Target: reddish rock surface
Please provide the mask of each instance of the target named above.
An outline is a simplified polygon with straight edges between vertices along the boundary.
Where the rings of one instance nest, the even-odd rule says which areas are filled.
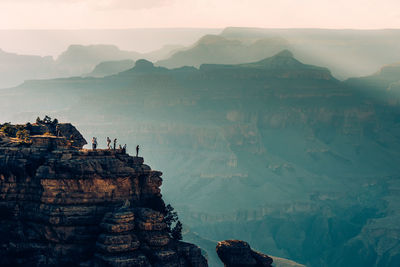
[[[81,148],[86,142],[77,130],[70,123],[58,128],[62,135],[74,135],[75,147],[61,141],[54,144],[55,137],[39,137],[37,142],[23,143],[3,135],[0,140],[0,266],[161,266],[207,266],[207,262],[197,246],[183,242],[172,240],[166,228],[163,212],[165,208],[160,191],[162,172],[154,171],[143,163],[143,158],[132,157],[120,150],[82,150]],[[36,125],[31,132],[42,133],[49,130],[46,125]],[[128,199],[130,205],[126,205]]]

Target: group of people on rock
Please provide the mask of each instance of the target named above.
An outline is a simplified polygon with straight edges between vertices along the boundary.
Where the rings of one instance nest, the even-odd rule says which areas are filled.
[[[107,145],[107,149],[111,149],[116,150],[117,148],[117,139],[116,137],[113,141],[113,145],[111,145],[112,141],[108,136],[106,139]],[[97,149],[98,142],[97,141],[97,137],[93,137],[92,140],[92,149],[95,150]],[[126,152],[127,146],[125,143],[124,146],[121,146],[121,144],[119,144],[118,147],[119,150],[122,150],[125,154]],[[138,156],[139,152],[139,145],[137,145],[136,148],[136,156]]]
[[[108,136],[106,140],[107,142],[107,147],[108,149],[112,149],[113,148],[115,150],[116,149],[117,139],[116,137],[113,141],[113,147],[111,145],[111,140]],[[120,147],[122,146],[120,145],[119,145]]]

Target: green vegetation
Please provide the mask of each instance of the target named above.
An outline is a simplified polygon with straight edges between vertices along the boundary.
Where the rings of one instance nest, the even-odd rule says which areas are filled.
[[[54,126],[58,124],[58,119],[54,118],[53,120],[47,115],[46,114],[43,120],[40,119],[40,117],[37,117],[36,122],[38,124],[47,124],[54,125]]]
[[[173,210],[175,209],[169,204],[165,207],[164,216],[164,221],[167,225],[167,230],[170,234],[173,239],[178,240],[182,240],[182,223],[179,221],[177,212]]]
[[[25,125],[12,125],[12,124],[8,122],[9,123],[0,124],[0,132],[4,134],[5,136],[9,137],[20,138],[17,136],[21,136],[26,134],[29,135],[29,132]]]
[[[13,138],[17,138],[21,140],[21,143],[30,143],[30,131],[29,131],[31,126],[30,124],[22,125],[13,125],[10,123],[3,123],[5,124],[0,124],[0,134],[4,135],[5,136]]]
[[[171,234],[172,238],[175,240],[182,240],[182,223],[178,220],[174,228],[172,229]]]
[[[31,139],[30,141],[30,135],[28,130],[26,129],[21,129],[16,132],[16,138],[20,139],[24,142],[26,143],[30,143]]]
[[[5,124],[0,124],[0,132],[6,136],[9,137],[14,137],[17,130],[15,126],[11,125],[11,123],[3,123]]]

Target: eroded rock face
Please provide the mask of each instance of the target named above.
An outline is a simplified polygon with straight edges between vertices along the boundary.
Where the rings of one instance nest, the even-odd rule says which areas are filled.
[[[4,136],[0,139],[0,266],[117,266],[207,266],[207,261],[202,255],[200,249],[194,245],[172,240],[166,229],[163,212],[165,206],[160,191],[162,173],[153,170],[143,162],[143,158],[132,157],[119,150],[85,150],[70,146],[61,146],[50,150],[46,147],[39,144],[19,144]],[[61,131],[76,129],[72,125]]]
[[[216,249],[217,253],[219,257],[226,267],[244,267],[248,266],[257,267],[270,267],[273,261],[272,259],[266,255],[251,249],[249,243],[239,240],[227,240],[218,242]]]
[[[72,124],[68,123],[59,123],[55,124],[49,123],[50,124],[40,123],[30,124],[27,128],[29,131],[31,136],[41,136],[45,134],[51,134],[60,138],[60,139],[65,138],[70,141],[73,140],[72,145],[76,147],[81,148],[87,143],[83,136],[81,134]],[[43,139],[38,142],[45,140],[47,139]],[[50,138],[46,140],[51,140]]]
[[[135,217],[133,212],[127,207],[122,207],[115,211],[107,213],[104,217],[100,227],[102,232],[98,237],[96,244],[96,250],[94,264],[96,266],[151,266],[149,261],[146,256],[138,251],[140,244],[139,240],[134,232],[134,221]]]

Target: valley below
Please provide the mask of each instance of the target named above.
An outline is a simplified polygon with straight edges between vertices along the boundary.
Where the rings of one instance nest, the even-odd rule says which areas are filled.
[[[0,121],[25,122],[46,115],[74,123],[88,140],[95,135],[104,148],[106,137],[117,138],[119,143],[126,144],[130,153],[138,143],[141,147],[141,153],[149,164],[163,170],[165,180],[162,187],[163,199],[176,208],[186,230],[184,238],[205,249],[209,257],[210,266],[217,266],[215,250],[216,240],[241,239],[250,243],[254,249],[279,257],[290,259],[306,266],[398,266],[400,262],[400,193],[400,120],[399,91],[386,89],[393,81],[385,81],[377,87],[371,88],[361,82],[342,82],[333,77],[328,69],[305,64],[297,60],[291,52],[286,50],[266,59],[252,63],[232,65],[203,65],[199,68],[187,67],[172,69],[157,67],[147,60],[138,60],[134,68],[105,78],[82,77],[29,81],[15,88],[0,90]]]

